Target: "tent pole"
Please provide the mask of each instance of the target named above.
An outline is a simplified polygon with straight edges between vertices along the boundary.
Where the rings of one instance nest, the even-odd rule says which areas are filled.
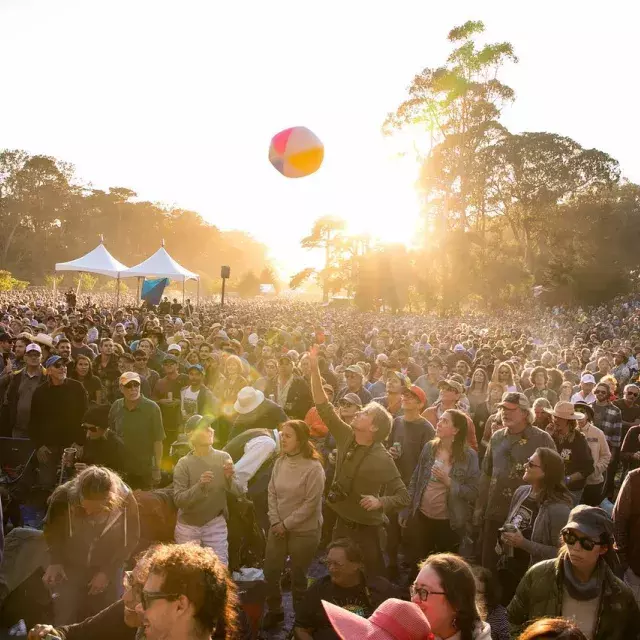
[[[196,308],[200,309],[199,308],[200,288],[200,282],[198,277],[197,284],[197,293]]]
[[[186,279],[187,278],[183,277],[183,296],[182,303],[184,307],[185,301],[185,289]]]
[[[117,283],[116,303],[116,311],[119,307],[120,295],[120,275],[118,272]]]

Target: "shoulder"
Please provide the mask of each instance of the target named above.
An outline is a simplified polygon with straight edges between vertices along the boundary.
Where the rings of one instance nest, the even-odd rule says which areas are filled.
[[[557,557],[539,562],[529,568],[525,575],[525,579],[527,579],[531,582],[543,579],[547,579],[552,576],[555,576],[558,565]]]
[[[519,486],[515,491],[513,496],[513,500],[519,500],[525,497],[529,492],[531,488],[531,486],[527,484],[526,484]]]

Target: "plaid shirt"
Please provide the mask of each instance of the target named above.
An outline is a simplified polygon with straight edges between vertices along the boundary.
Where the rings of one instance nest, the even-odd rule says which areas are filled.
[[[603,405],[596,403],[592,405],[594,412],[594,418],[593,423],[604,432],[607,442],[612,449],[619,449],[621,445],[622,415],[620,409],[610,402]]]

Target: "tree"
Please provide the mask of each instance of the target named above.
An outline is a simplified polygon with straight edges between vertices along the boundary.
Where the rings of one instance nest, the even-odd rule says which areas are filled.
[[[0,270],[0,291],[5,291],[22,290],[26,288],[29,284],[29,282],[19,280],[13,277],[11,273],[4,270]]]
[[[79,273],[74,276],[74,281],[78,294],[82,290],[88,292],[93,291],[97,283],[98,278],[89,273],[83,273]]]

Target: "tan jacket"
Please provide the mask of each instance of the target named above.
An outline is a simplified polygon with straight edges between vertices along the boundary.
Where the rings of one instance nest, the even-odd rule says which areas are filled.
[[[579,429],[586,439],[594,461],[594,472],[587,477],[586,484],[591,485],[601,484],[604,480],[604,472],[607,468],[611,459],[611,453],[603,431],[588,421],[583,429]]]

